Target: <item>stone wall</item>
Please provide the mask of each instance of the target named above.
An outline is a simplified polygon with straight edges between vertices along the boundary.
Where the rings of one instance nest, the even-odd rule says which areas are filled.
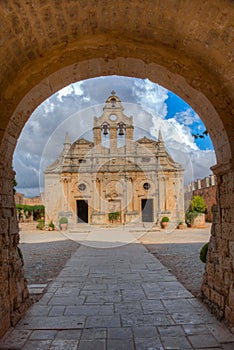
[[[44,205],[43,200],[43,194],[39,195],[41,196],[29,197],[25,197],[24,194],[16,192],[14,196],[15,200],[15,204],[19,204],[32,206],[37,205]]]
[[[214,168],[217,176],[218,187],[217,198],[218,204],[214,213],[214,217],[211,231],[206,268],[203,280],[202,289],[204,299],[211,307],[219,318],[224,318],[234,326],[234,170],[230,166],[225,172],[225,166]]]
[[[12,170],[6,171],[0,170],[0,180],[1,185],[0,204],[0,337],[10,326],[15,324],[24,312],[30,303],[30,300],[26,281],[24,277],[22,262],[18,250],[19,237],[15,206],[12,185],[12,180],[14,177],[14,173]]]
[[[194,195],[200,196],[204,199],[207,206],[207,211],[205,217],[206,221],[212,222],[213,216],[213,208],[215,204],[216,206],[216,201],[217,183],[216,178],[213,174],[212,176],[206,177],[202,179],[199,179],[193,182],[188,184],[185,188],[185,208],[186,210],[189,206],[190,202],[193,198]]]

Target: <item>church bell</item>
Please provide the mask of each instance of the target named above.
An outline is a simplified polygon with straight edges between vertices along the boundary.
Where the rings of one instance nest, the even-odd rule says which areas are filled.
[[[118,135],[123,136],[124,135],[124,131],[122,127],[121,129],[120,127]]]
[[[119,130],[118,135],[123,136],[124,134],[124,132],[125,124],[121,122],[120,124],[119,122],[118,128],[119,126]]]
[[[104,128],[103,133],[103,135],[107,135],[108,133],[108,132],[107,128]]]

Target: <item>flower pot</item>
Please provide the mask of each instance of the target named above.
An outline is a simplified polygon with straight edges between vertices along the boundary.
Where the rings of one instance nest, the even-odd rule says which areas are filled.
[[[168,227],[169,223],[170,222],[161,222],[161,226],[164,230],[165,229]]]
[[[185,229],[185,225],[184,224],[180,224],[176,227],[179,229]]]
[[[67,225],[68,227],[67,223],[63,223],[65,224],[60,224],[60,227],[62,231],[66,231],[67,229]]]

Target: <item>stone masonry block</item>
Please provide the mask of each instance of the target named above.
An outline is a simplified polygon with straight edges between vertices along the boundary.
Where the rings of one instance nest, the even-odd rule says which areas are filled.
[[[210,276],[212,277],[210,278],[214,278],[215,271],[214,270],[214,266],[213,264],[208,262],[206,265],[206,273]]]
[[[222,222],[228,223],[231,222],[231,212],[230,208],[225,208],[223,209],[222,207],[221,212],[221,216]]]
[[[224,297],[219,293],[213,289],[212,288],[210,296],[210,300],[216,304],[221,308],[225,307],[224,306]]]
[[[230,200],[228,194],[221,194],[219,198],[219,203],[220,201],[221,208],[225,209],[226,208],[230,208]]]
[[[230,308],[234,311],[234,283],[233,281],[230,285],[229,292],[229,297],[228,301],[229,301],[228,303]]]
[[[225,316],[226,320],[227,320],[232,324],[234,324],[234,308],[230,308],[230,307],[226,305],[225,308]]]
[[[9,228],[9,223],[7,219],[5,218],[0,218],[0,234],[3,234],[7,232]]]
[[[208,285],[203,283],[202,287],[202,291],[204,295],[205,295],[208,300],[210,299],[211,289]]]
[[[229,287],[231,283],[232,279],[232,273],[230,272],[225,272],[224,275],[224,289],[225,291],[228,290]]]
[[[222,226],[222,238],[225,239],[230,240],[233,236],[233,223],[223,223]]]
[[[231,260],[234,261],[234,240],[231,240],[229,243],[229,252]]]

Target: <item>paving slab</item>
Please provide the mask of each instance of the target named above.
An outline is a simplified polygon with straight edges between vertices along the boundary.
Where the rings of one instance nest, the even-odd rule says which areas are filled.
[[[49,346],[51,345],[51,340],[30,340],[26,342],[24,346],[24,350],[47,350],[48,348],[53,349]]]
[[[123,340],[128,339],[132,339],[133,337],[132,329],[130,327],[128,328],[119,327],[117,328],[108,328],[108,338],[113,339],[118,339]]]
[[[169,336],[163,337],[163,335],[161,339],[164,347],[164,349],[179,349],[177,350],[186,349],[192,349],[192,346],[186,337],[184,336],[175,337]]]
[[[53,350],[77,350],[79,340],[71,340],[55,339],[51,344],[50,349]]]
[[[58,332],[56,331],[58,330],[46,330],[48,331],[42,330],[36,330],[32,332],[29,339],[32,340],[54,340]]]
[[[47,285],[48,284],[30,284],[32,285],[28,285],[28,287],[29,293],[33,295],[34,294],[42,294]]]
[[[203,305],[188,292],[182,284],[139,242],[108,249],[80,246],[54,281],[51,282],[41,299],[31,307],[15,327],[10,329],[0,342],[0,350],[18,349],[25,350],[35,349],[42,350],[93,350],[112,350],[187,349],[221,349],[225,350],[234,349],[234,337],[225,326],[214,318]]]
[[[132,339],[108,339],[107,344],[107,349],[112,350],[135,350],[135,348],[134,343]]]
[[[21,319],[18,323],[15,328],[18,329],[24,330],[25,329],[32,329],[30,330],[39,329],[43,330],[42,329],[46,330],[51,329],[77,329],[84,328],[84,326],[86,318],[85,316],[65,316],[55,317],[47,316],[49,317],[43,316],[27,316],[27,315]]]
[[[106,340],[104,339],[99,339],[94,341],[92,340],[81,340],[79,343],[79,345],[78,350],[106,350]]]

